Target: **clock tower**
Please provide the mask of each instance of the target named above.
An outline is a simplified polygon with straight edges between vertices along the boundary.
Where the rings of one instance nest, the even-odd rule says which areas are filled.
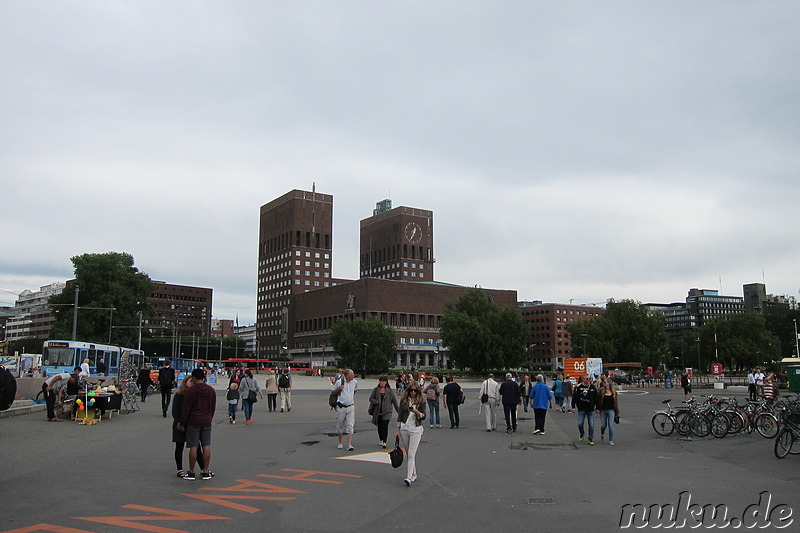
[[[377,203],[372,216],[360,221],[360,278],[373,277],[385,279],[413,281],[434,281],[433,222],[433,211],[403,206],[395,208],[391,208],[391,200],[387,199]]]

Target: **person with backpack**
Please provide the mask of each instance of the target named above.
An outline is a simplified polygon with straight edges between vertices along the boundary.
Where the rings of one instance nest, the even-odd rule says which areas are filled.
[[[16,380],[12,372],[4,367],[0,365],[0,411],[9,409],[15,400],[17,388]]]
[[[291,412],[291,401],[292,379],[290,373],[290,368],[285,367],[278,378],[278,385],[281,401],[281,405],[280,412]]]
[[[428,405],[428,409],[431,429],[435,427],[441,428],[440,412],[439,395],[440,397],[439,380],[435,375],[425,387],[424,392]]]
[[[331,390],[332,394],[336,393],[336,420],[338,439],[338,449],[343,449],[343,435],[346,435],[348,451],[355,451],[352,443],[355,420],[355,399],[354,395],[358,388],[358,383],[352,369],[345,369],[342,376],[333,386]]]
[[[175,370],[171,366],[171,361],[166,359],[163,367],[159,369],[158,376],[158,382],[162,399],[162,414],[164,418],[166,418],[172,395],[172,390],[175,384],[176,379]]]
[[[564,402],[565,398],[564,389],[564,382],[556,376],[553,383],[552,390],[554,396],[557,410],[564,411]]]
[[[270,369],[267,374],[265,380],[265,388],[267,396],[269,412],[277,411],[277,396],[279,391],[278,386],[278,382],[275,371],[274,369]]]
[[[145,364],[140,370],[136,382],[140,388],[141,400],[143,404],[146,400],[149,386],[153,384],[153,382],[150,376],[150,370],[149,365]]]

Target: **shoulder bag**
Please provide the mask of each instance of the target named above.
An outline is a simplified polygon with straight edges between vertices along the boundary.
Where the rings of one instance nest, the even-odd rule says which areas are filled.
[[[396,440],[394,449],[392,451],[388,452],[390,457],[392,468],[398,468],[403,464],[404,456],[402,448],[400,448],[399,440],[399,436],[396,436]]]

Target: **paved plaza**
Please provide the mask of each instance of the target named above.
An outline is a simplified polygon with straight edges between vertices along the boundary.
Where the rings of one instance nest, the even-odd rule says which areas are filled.
[[[192,532],[272,530],[283,531],[388,531],[422,528],[467,532],[488,530],[554,532],[588,530],[598,532],[619,530],[624,506],[678,504],[682,494],[698,505],[726,505],[728,517],[740,517],[769,492],[768,508],[783,505],[800,512],[800,455],[777,460],[772,453],[773,442],[754,434],[692,440],[657,436],[650,426],[650,417],[665,398],[682,399],[682,390],[629,389],[620,394],[621,421],[612,447],[600,441],[598,420],[594,447],[577,441],[576,415],[549,411],[544,436],[532,435],[532,413],[520,412],[519,432],[506,434],[500,407],[497,432],[486,433],[477,398],[479,383],[464,383],[468,402],[461,407],[462,428],[450,430],[444,409],[441,429],[430,429],[427,423],[417,457],[418,479],[411,487],[404,486],[405,466],[394,470],[377,444],[378,437],[367,413],[367,399],[377,380],[367,378],[357,394],[357,419],[353,453],[336,449],[334,414],[327,406],[328,379],[296,376],[291,413],[268,413],[265,399],[256,404],[253,425],[229,425],[223,385],[218,385],[217,411],[213,432],[212,480],[185,481],[175,476],[170,419],[161,418],[159,395],[149,398],[138,413],[117,416],[92,426],[46,423],[44,412],[0,419],[0,509],[0,531],[117,532],[127,531]]]

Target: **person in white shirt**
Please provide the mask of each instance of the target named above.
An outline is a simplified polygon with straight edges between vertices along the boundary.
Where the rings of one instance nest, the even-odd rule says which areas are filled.
[[[764,385],[765,375],[760,369],[756,369],[756,372],[754,376],[756,388],[756,396],[760,399],[764,397]]]
[[[79,377],[81,377],[88,378],[90,375],[89,358],[85,358],[81,364],[80,366],[81,370],[80,374],[79,372]]]
[[[345,369],[342,377],[335,382],[331,392],[338,392],[338,396],[336,408],[336,416],[338,439],[338,449],[343,449],[343,445],[342,438],[343,434],[347,434],[347,451],[354,451],[352,443],[355,419],[355,414],[354,395],[357,389],[358,383],[354,378],[354,371],[351,369]]]
[[[482,383],[479,394],[481,402],[481,406],[484,411],[486,427],[486,431],[489,432],[496,430],[497,423],[496,422],[495,409],[498,404],[498,389],[499,385],[494,379],[494,374],[489,374],[487,379]]]
[[[748,382],[748,386],[749,400],[754,401],[757,399],[756,395],[756,391],[754,371],[751,369],[747,376]]]
[[[422,394],[421,389],[417,383],[411,381],[401,397],[396,436],[400,439],[402,447],[406,450],[407,462],[407,476],[404,480],[405,485],[409,486],[417,479],[416,464],[416,453],[424,431],[423,422],[426,417],[426,402]]]

